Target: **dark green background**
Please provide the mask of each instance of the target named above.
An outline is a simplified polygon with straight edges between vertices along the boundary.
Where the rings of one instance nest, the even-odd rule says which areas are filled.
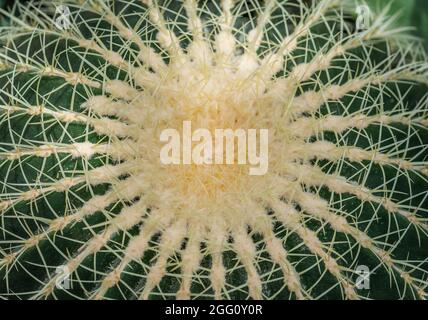
[[[367,3],[375,12],[385,7],[390,4],[391,6],[391,12],[399,12],[400,16],[397,23],[402,26],[411,26],[414,28],[413,33],[419,37],[423,38],[428,43],[428,0],[366,0]],[[12,6],[16,1],[27,2],[32,0],[0,0],[0,7],[4,8]],[[354,1],[352,0],[342,0],[345,2]]]

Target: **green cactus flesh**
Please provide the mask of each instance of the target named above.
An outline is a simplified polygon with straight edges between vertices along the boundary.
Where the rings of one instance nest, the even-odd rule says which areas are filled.
[[[421,44],[395,28],[386,11],[375,15],[366,30],[355,30],[355,16],[337,0],[309,1],[254,1],[90,0],[65,3],[70,11],[68,28],[58,28],[54,4],[50,1],[17,4],[11,12],[3,12],[11,24],[1,27],[0,125],[0,297],[8,299],[406,299],[426,299],[428,292],[428,177],[427,156],[428,64]],[[269,129],[269,167],[266,175],[249,175],[246,164],[163,165],[159,158],[161,130],[180,127],[188,119],[196,128]],[[361,267],[369,269],[369,286],[361,286]],[[64,275],[66,269],[70,288],[58,286]]]

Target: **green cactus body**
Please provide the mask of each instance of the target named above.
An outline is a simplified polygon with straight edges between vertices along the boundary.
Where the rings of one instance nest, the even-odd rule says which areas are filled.
[[[375,16],[365,30],[355,30],[355,17],[342,7],[341,1],[214,1],[90,0],[65,3],[71,12],[63,18],[51,13],[55,8],[51,1],[19,5],[9,14],[10,26],[1,27],[0,178],[0,296],[9,299],[378,299],[425,299],[428,292],[427,100],[428,66],[423,48],[396,29],[385,12]],[[269,129],[269,168],[265,175],[248,175],[248,164],[163,165],[159,158],[161,148],[160,133],[167,128],[181,129],[183,121],[191,121],[195,128]],[[361,270],[369,270],[369,286],[362,282]],[[58,24],[59,18],[69,19],[70,25]],[[66,275],[69,287],[60,287]]]

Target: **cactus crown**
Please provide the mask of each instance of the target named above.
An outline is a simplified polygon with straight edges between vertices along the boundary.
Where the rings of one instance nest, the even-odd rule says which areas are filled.
[[[308,1],[235,1],[89,0],[66,3],[69,13],[60,17],[48,11],[55,8],[50,1],[16,6],[8,16],[12,24],[1,29],[0,162],[0,296],[7,298],[81,298],[86,299],[207,298],[301,299],[320,298],[426,298],[428,290],[427,157],[427,102],[428,66],[423,49],[395,28],[386,11],[375,16],[366,30],[355,30],[352,16],[337,0]],[[198,128],[269,129],[269,169],[265,175],[249,176],[247,165],[163,165],[159,159],[161,130],[168,128],[180,129],[186,119]],[[360,266],[370,271],[370,289],[361,286]],[[65,275],[58,268],[66,271],[71,286],[65,290],[58,285]],[[58,24],[58,18],[69,19],[70,25]]]

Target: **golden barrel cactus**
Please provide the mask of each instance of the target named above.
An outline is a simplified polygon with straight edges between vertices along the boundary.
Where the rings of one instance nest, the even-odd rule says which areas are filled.
[[[11,12],[2,12],[11,22],[0,29],[0,62],[0,296],[7,299],[422,299],[428,296],[428,181],[427,156],[428,64],[422,45],[395,27],[386,10],[372,17],[369,24],[357,29],[355,12],[341,1],[267,0],[263,1],[205,0],[98,0],[54,2],[45,0],[15,6]],[[184,121],[191,121],[193,128],[269,129],[268,171],[261,175],[248,175],[249,164],[165,164],[160,161],[161,131],[170,128],[180,131]]]

